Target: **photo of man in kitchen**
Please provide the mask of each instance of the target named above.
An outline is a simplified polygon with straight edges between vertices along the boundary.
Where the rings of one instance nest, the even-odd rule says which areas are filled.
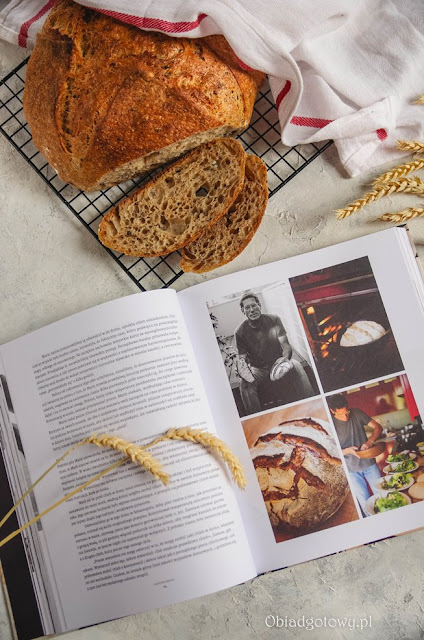
[[[361,258],[291,278],[290,283],[324,391],[329,392],[351,386],[365,380],[380,378],[404,369],[403,365],[373,272],[368,257]]]
[[[359,408],[349,407],[347,398],[342,394],[336,394],[327,398],[327,402],[329,407],[345,461],[350,474],[355,493],[363,515],[370,515],[366,508],[366,503],[372,493],[376,493],[375,484],[381,477],[380,470],[376,463],[375,458],[364,458],[360,455],[371,449],[376,441],[381,435],[383,430],[380,424]],[[369,436],[364,427],[368,427],[371,431]]]
[[[362,513],[365,517],[404,505],[414,500],[415,487],[411,494],[405,492],[417,482],[420,475],[420,466],[424,461],[418,446],[423,434],[421,421],[408,378],[405,373],[385,379],[371,382],[344,392],[331,395],[326,398],[336,432],[349,473],[353,489]],[[407,450],[405,447],[405,438],[411,433],[417,434]]]
[[[251,290],[229,296],[220,303],[212,303],[208,305],[210,314],[239,413],[241,417],[310,397],[318,394],[318,388],[303,337],[295,306],[290,295],[290,290],[287,283],[279,283],[265,286],[260,290]]]

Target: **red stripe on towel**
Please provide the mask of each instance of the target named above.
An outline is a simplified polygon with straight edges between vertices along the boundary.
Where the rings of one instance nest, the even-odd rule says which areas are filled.
[[[238,64],[241,69],[248,71],[254,71],[254,69],[245,63],[239,58],[234,54]]]
[[[277,110],[278,110],[281,103],[290,90],[291,86],[291,81],[287,80],[283,88],[278,95],[276,101],[276,106]]]
[[[157,30],[168,33],[181,33],[190,31],[198,27],[207,14],[202,13],[198,15],[197,19],[191,22],[171,22],[156,18],[147,18],[108,10],[100,9],[92,7],[88,7],[103,14],[145,30]]]
[[[292,124],[300,126],[304,126],[316,128],[322,128],[334,121],[318,118],[304,117],[298,116],[294,116],[291,120]],[[381,127],[380,129],[376,130],[376,134],[381,141],[385,140],[388,136],[387,131]]]
[[[39,19],[49,10],[53,7],[57,0],[49,0],[40,11],[31,18],[22,24],[18,36],[18,42],[19,46],[23,47],[27,47],[28,31],[31,25]]]
[[[304,126],[316,128],[322,128],[334,121],[329,120],[318,118],[308,117],[296,116],[292,116],[291,123],[298,126]]]

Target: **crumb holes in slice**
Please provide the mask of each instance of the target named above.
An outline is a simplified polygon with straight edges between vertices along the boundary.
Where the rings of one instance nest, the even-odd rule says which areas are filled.
[[[116,236],[118,231],[117,230],[116,226],[110,221],[106,221],[105,228],[105,234],[108,235],[112,237]]]
[[[166,217],[163,215],[161,215],[160,222],[160,228],[164,230],[168,230],[170,224]]]
[[[194,260],[196,259],[196,255],[191,252],[191,251],[186,248],[184,250],[185,257],[190,260]]]
[[[169,231],[171,233],[175,235],[179,235],[183,234],[186,229],[187,226],[185,221],[179,218],[176,218],[170,222]]]
[[[206,185],[202,185],[198,190],[197,188],[196,194],[195,192],[196,197],[204,197],[208,195],[209,191],[208,187]]]

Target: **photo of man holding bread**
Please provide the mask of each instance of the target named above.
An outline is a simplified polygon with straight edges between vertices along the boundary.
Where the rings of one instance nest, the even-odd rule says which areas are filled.
[[[208,302],[209,313],[240,417],[251,415],[318,395],[319,391],[296,308],[287,282],[275,282],[258,288],[235,292],[218,300]]]
[[[235,337],[239,360],[240,388],[241,397],[247,414],[259,413],[263,408],[266,401],[262,399],[261,392],[266,393],[266,387],[281,394],[281,405],[314,395],[314,390],[302,366],[293,356],[293,350],[289,342],[286,331],[280,318],[276,315],[263,314],[259,297],[250,291],[240,297],[240,309],[247,318],[236,328]]]

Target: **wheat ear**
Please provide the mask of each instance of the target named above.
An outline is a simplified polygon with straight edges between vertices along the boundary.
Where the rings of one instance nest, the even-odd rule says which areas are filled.
[[[371,191],[367,193],[361,198],[353,202],[343,209],[336,210],[336,212],[338,219],[343,219],[362,209],[365,206],[385,196],[387,196],[393,193],[413,193],[424,194],[424,183],[417,177],[413,177],[396,180],[392,180],[384,184],[379,184]]]
[[[416,170],[424,169],[424,158],[419,158],[411,162],[402,164],[392,170],[385,173],[376,178],[372,184],[375,187],[387,182],[398,179]]]
[[[409,141],[403,140],[398,140],[397,143],[397,148],[401,150],[413,152],[418,153],[420,153],[424,152],[424,143],[414,140]]]
[[[157,479],[161,480],[164,485],[169,484],[169,475],[165,473],[160,464],[146,449],[118,437],[105,434],[99,435],[95,434],[86,439],[87,443],[95,444],[99,447],[108,447],[118,451],[129,457],[132,461],[141,465]]]
[[[153,442],[150,446],[164,440],[185,440],[200,444],[213,450],[226,462],[232,474],[234,480],[241,489],[245,489],[247,482],[241,463],[231,450],[222,440],[211,434],[202,430],[185,427],[186,428],[172,429],[168,430],[166,434]]]
[[[394,213],[386,213],[378,219],[381,220],[391,222],[398,224],[399,223],[406,222],[414,218],[419,217],[424,215],[424,208],[418,207],[411,207],[404,210]]]

